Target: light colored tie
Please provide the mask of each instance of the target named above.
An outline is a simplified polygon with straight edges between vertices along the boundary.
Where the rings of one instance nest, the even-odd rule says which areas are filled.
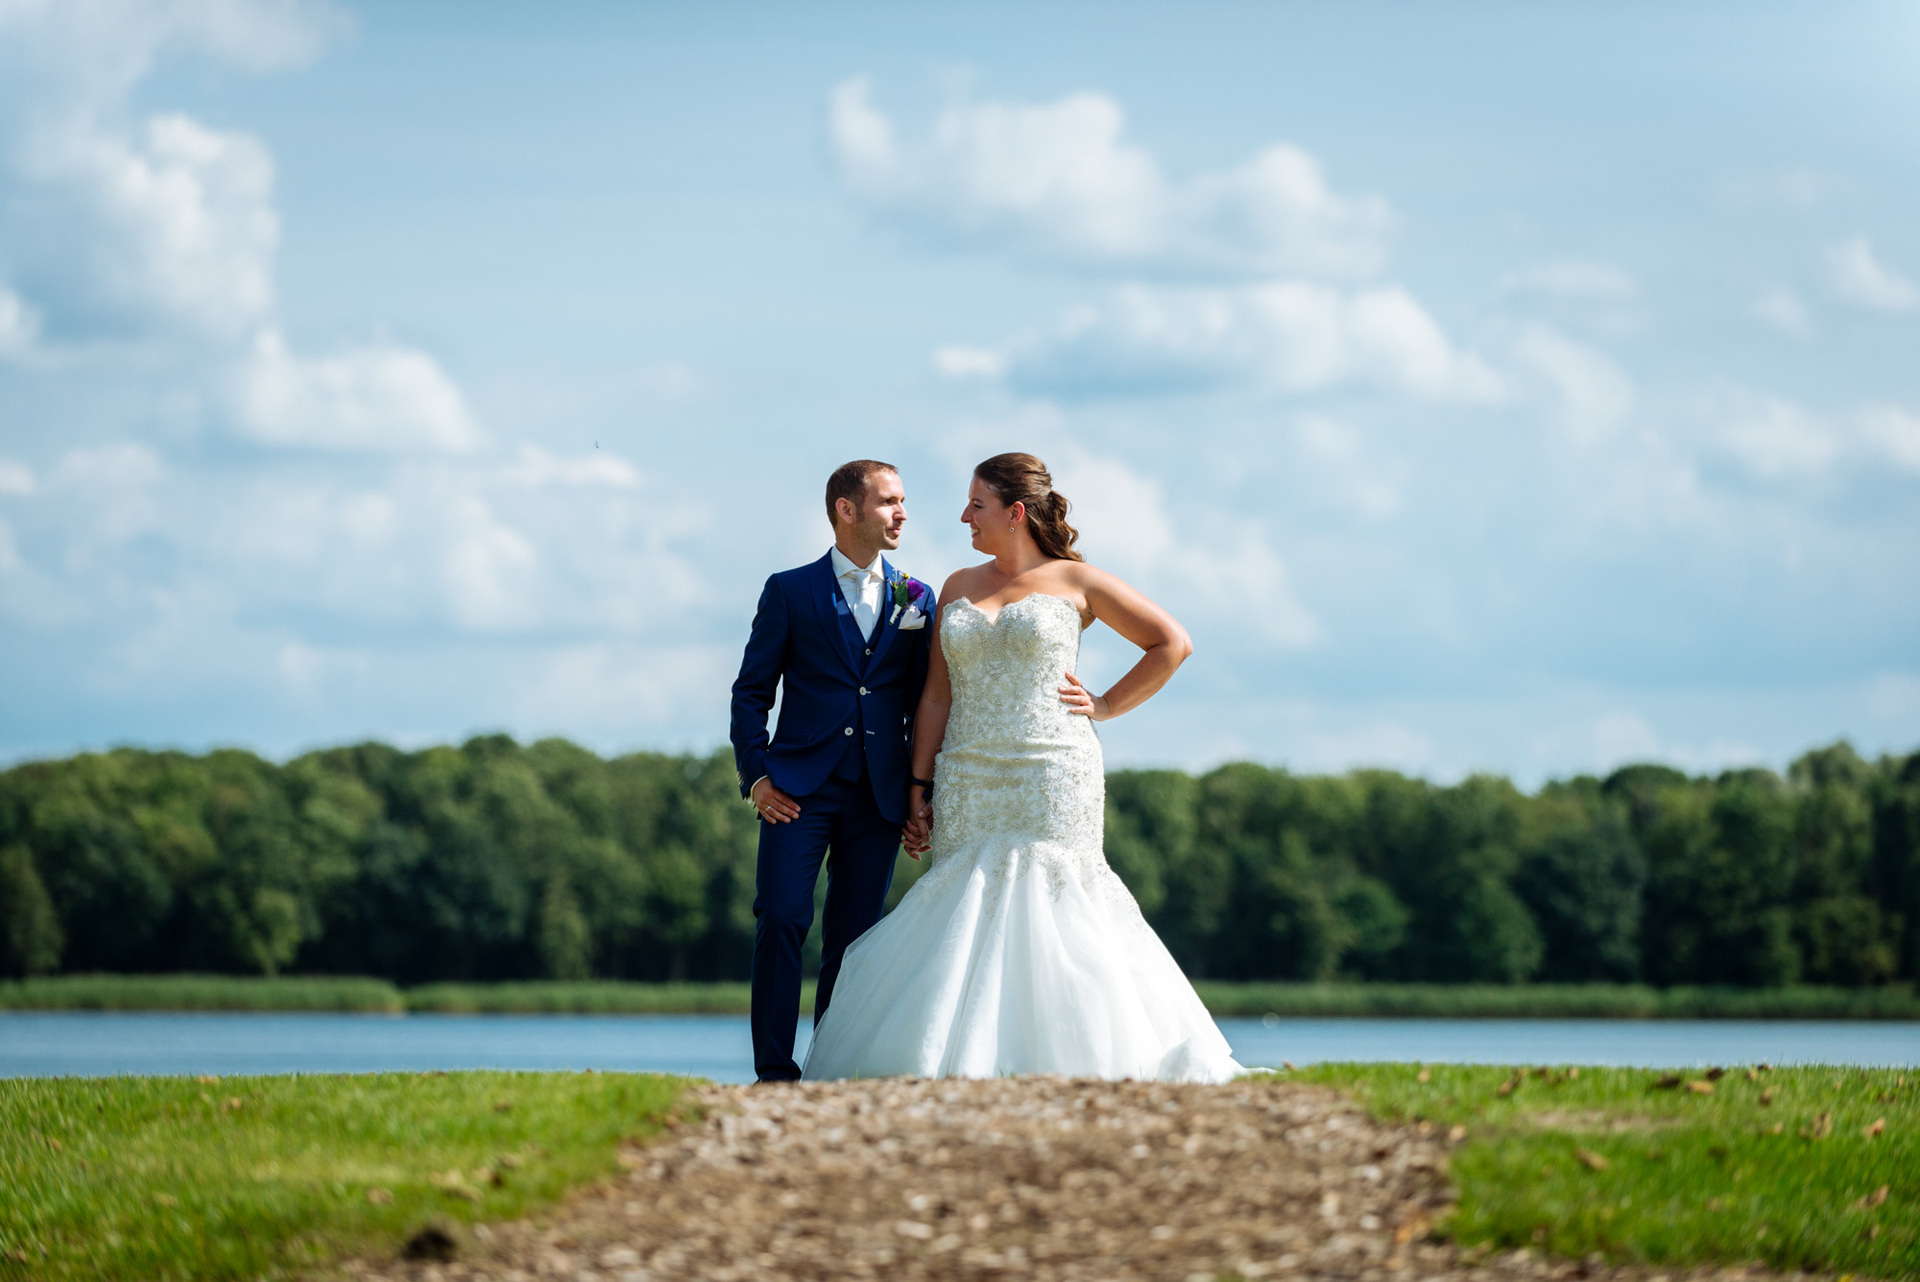
[[[848,595],[854,619],[861,632],[863,639],[870,639],[879,613],[879,575],[869,570],[857,568],[842,577],[851,581]]]

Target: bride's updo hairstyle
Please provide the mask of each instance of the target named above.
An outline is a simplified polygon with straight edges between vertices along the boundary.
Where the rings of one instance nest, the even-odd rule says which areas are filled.
[[[1080,535],[1066,520],[1072,506],[1065,496],[1054,490],[1050,474],[1041,460],[1029,454],[1016,452],[997,455],[979,464],[972,473],[1007,507],[1017,502],[1024,503],[1029,530],[1040,551],[1052,558],[1080,561],[1085,559],[1072,547]]]

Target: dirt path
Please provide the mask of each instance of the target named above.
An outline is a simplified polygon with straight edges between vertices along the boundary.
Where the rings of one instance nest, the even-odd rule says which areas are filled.
[[[1215,1276],[1365,1278],[1612,1276],[1611,1271],[1505,1255],[1478,1262],[1428,1238],[1427,1225],[1448,1204],[1447,1136],[1378,1125],[1330,1091],[1274,1081],[1210,1087],[1025,1078],[975,1082],[890,1080],[759,1089],[713,1087],[698,1094],[707,1116],[623,1157],[626,1173],[534,1221],[477,1228],[448,1262],[361,1262],[351,1272],[378,1279],[553,1278],[648,1282],[670,1279],[1163,1279],[1210,1282]]]

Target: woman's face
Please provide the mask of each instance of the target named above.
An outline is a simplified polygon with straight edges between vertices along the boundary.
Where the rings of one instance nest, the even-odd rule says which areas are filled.
[[[967,502],[961,515],[962,522],[970,527],[972,534],[971,543],[975,549],[991,552],[1002,545],[1002,541],[1011,537],[1012,512],[982,480],[975,476],[970,485]]]

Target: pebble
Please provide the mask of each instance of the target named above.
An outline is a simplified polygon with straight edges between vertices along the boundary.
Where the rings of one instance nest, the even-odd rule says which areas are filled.
[[[621,1176],[578,1193],[537,1219],[496,1225],[467,1237],[452,1263],[355,1260],[352,1275],[391,1282],[448,1279],[763,1282],[841,1279],[1005,1279],[1056,1282],[1240,1278],[1443,1279],[1642,1278],[1647,1271],[1536,1257],[1526,1250],[1484,1256],[1435,1239],[1430,1229],[1455,1199],[1446,1175],[1454,1134],[1379,1124],[1334,1091],[1268,1077],[1212,1086],[1031,1076],[988,1080],[891,1079],[754,1088],[710,1086],[692,1092],[682,1119],[662,1138],[623,1150]]]

